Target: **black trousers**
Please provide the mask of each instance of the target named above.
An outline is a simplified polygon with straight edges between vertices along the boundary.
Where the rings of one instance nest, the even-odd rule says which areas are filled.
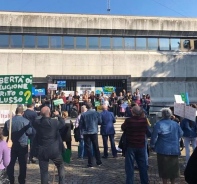
[[[51,159],[54,163],[57,168],[58,172],[59,180],[59,184],[65,184],[65,173],[64,164],[63,160],[62,155],[59,155],[57,158],[53,159]],[[47,160],[41,158],[40,160],[39,158],[39,163],[41,178],[41,184],[48,184],[48,171],[49,159],[45,159]]]
[[[96,160],[96,164],[98,165],[102,164],[100,157],[100,152],[98,142],[98,134],[84,134],[84,141],[85,147],[87,151],[88,161],[88,165],[92,166],[92,158],[91,143],[92,143],[95,155]]]
[[[35,136],[36,135],[31,135],[30,137],[29,135],[30,145],[30,150],[29,155],[29,159],[30,161],[33,157],[33,143]]]
[[[13,144],[11,151],[11,159],[10,163],[7,168],[7,174],[10,181],[10,184],[14,184],[15,179],[14,176],[14,167],[17,159],[18,157],[19,167],[19,173],[18,180],[19,184],[25,184],[26,177],[27,163],[28,150],[28,146],[23,147],[19,144],[15,145]]]

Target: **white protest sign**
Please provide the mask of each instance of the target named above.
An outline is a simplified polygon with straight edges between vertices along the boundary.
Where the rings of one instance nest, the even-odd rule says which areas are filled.
[[[4,124],[9,118],[10,120],[10,111],[8,110],[0,110],[0,124]]]
[[[195,122],[196,120],[196,109],[190,106],[185,106],[185,118]]]
[[[74,96],[74,91],[62,91],[64,92],[66,97],[70,96],[69,95],[69,94],[73,94],[71,95]]]
[[[57,90],[57,84],[48,84],[48,90]]]
[[[184,118],[185,116],[185,104],[175,103],[174,104],[174,114]]]
[[[185,103],[182,99],[181,95],[174,95],[175,99],[175,102],[178,103]]]

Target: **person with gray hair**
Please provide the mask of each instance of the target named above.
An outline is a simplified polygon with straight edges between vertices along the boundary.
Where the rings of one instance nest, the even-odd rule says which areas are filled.
[[[162,119],[155,124],[152,134],[151,139],[150,145],[152,150],[154,150],[157,154],[158,169],[160,178],[162,178],[163,184],[167,184],[167,180],[170,179],[171,183],[172,184],[176,183],[175,182],[175,178],[179,177],[179,163],[178,156],[180,156],[179,140],[183,134],[183,132],[178,123],[170,119],[172,114],[171,110],[169,108],[166,108],[162,109]]]

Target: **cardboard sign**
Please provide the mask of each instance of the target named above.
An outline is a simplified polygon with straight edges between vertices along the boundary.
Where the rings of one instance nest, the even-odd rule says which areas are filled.
[[[185,106],[185,118],[195,122],[196,120],[196,109],[192,107],[188,106]]]
[[[185,104],[175,103],[174,104],[174,114],[184,118],[185,116]]]
[[[32,75],[1,75],[0,78],[0,104],[28,104],[32,103]]]
[[[65,104],[64,103],[63,99],[56,99],[58,100],[54,100],[53,102],[55,106],[57,106],[61,104]]]
[[[48,90],[57,90],[57,84],[48,84]]]

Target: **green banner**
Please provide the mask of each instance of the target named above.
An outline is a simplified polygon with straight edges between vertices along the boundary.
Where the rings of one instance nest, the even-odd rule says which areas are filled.
[[[33,76],[31,75],[0,75],[0,104],[31,104],[32,102],[32,80]]]
[[[183,102],[186,102],[186,94],[185,93],[181,93],[181,97]]]
[[[56,99],[58,100],[54,100],[53,102],[55,106],[57,106],[61,104],[65,104],[64,103],[63,99]]]

